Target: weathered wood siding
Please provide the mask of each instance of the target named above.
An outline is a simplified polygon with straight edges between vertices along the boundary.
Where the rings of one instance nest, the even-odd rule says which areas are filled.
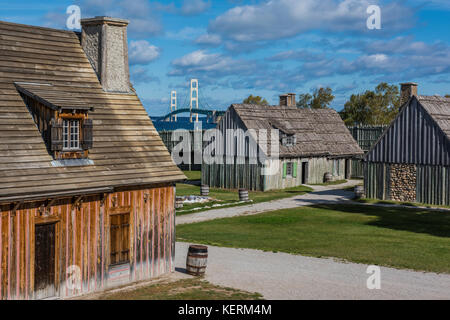
[[[361,149],[366,153],[368,152],[373,145],[377,142],[379,138],[389,126],[383,125],[376,126],[360,125],[356,126],[352,126],[348,128],[353,137],[357,142]],[[352,162],[352,178],[364,178],[364,161],[355,159]]]
[[[322,158],[307,158],[285,159],[281,159],[279,162],[279,170],[277,174],[272,176],[265,176],[265,186],[264,191],[269,190],[282,189],[294,187],[302,185],[303,177],[305,174],[302,169],[302,165],[304,162],[308,163],[307,184],[320,184],[324,182],[324,177],[326,173],[334,173],[334,180],[341,180],[345,179],[345,160],[341,159],[339,163],[339,170],[333,170],[333,159],[328,159],[324,157]],[[297,177],[287,177],[283,178],[283,165],[290,162],[297,163]]]
[[[418,165],[416,168],[416,174],[417,178],[416,185],[416,202],[420,203],[436,205],[450,205],[450,167],[438,166],[430,166]],[[365,164],[365,183],[366,197],[372,199],[391,200],[391,175],[390,177],[391,164],[379,163],[372,163],[370,162]]]
[[[260,191],[264,190],[264,184],[265,177],[261,174],[263,166],[257,159],[258,146],[254,149],[249,147],[251,137],[245,136],[247,128],[231,107],[222,118],[217,127],[223,137],[222,141],[217,141],[211,142],[215,145],[216,155],[221,158],[221,163],[215,163],[209,164],[204,161],[202,165],[202,184],[206,184],[212,187],[228,189],[233,189],[244,188],[249,190]],[[241,129],[237,133],[234,139],[226,139],[226,133],[228,129],[235,130]],[[206,142],[204,147],[208,146],[210,143]],[[245,156],[237,157],[237,154]]]
[[[450,167],[434,166],[417,166],[417,202],[438,205],[450,205]]]
[[[390,200],[390,164],[374,163],[365,163],[365,168],[364,177],[366,196],[368,198],[373,199]]]
[[[385,134],[371,151],[366,155],[366,160],[370,162],[397,163],[402,163],[433,166],[435,165],[450,166],[450,142],[431,117],[420,105],[415,98],[411,103],[409,107],[404,108]]]
[[[56,223],[55,278],[54,288],[57,296],[64,298],[101,290],[125,283],[148,279],[174,271],[175,235],[175,222],[174,207],[175,191],[173,185],[168,185],[159,187],[131,190],[126,190],[107,195],[102,199],[102,195],[86,196],[78,207],[72,199],[59,199],[49,208],[48,216],[42,215],[40,208],[44,202],[25,203],[14,213],[12,205],[0,205],[0,263],[0,299],[35,299],[34,278],[35,226],[41,224]],[[130,263],[120,268],[110,268],[109,218],[112,213],[130,213]],[[68,268],[74,265],[81,269],[81,290],[69,288],[66,281],[71,277],[67,272]]]
[[[226,189],[236,189],[243,188],[254,191],[264,191],[264,181],[265,177],[261,175],[262,165],[246,164],[236,164],[232,165],[226,164],[202,164],[202,183],[210,186],[211,187]]]

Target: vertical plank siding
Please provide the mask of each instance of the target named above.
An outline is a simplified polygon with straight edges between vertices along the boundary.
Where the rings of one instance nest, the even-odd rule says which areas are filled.
[[[430,166],[418,165],[416,175],[417,175],[416,190],[416,202],[421,203],[435,205],[450,205],[450,167],[436,166]],[[391,200],[390,189],[390,169],[391,165],[386,163],[373,163],[369,162],[365,164],[365,183],[366,197],[372,199]]]
[[[444,134],[434,122],[430,115],[426,113],[422,107],[418,104],[417,100],[414,100],[409,107],[404,108],[383,137],[379,141],[375,147],[367,154],[366,160],[370,162],[395,163],[404,163],[420,165],[432,165],[450,166],[450,143]]]
[[[377,142],[380,137],[389,126],[383,125],[376,126],[360,125],[355,126],[348,127],[348,128],[353,137],[357,142],[361,149],[366,153],[370,150],[373,145]],[[352,178],[364,178],[364,162],[361,160],[352,160]]]
[[[155,188],[116,192],[105,196],[100,195],[86,196],[78,207],[71,198],[54,201],[46,216],[41,209],[43,202],[23,203],[16,212],[12,211],[14,205],[0,205],[0,300],[15,299],[35,299],[34,278],[35,225],[52,223],[56,225],[55,251],[55,281],[56,295],[63,298],[99,291],[117,285],[156,277],[174,270],[175,224],[174,210],[175,192],[174,187],[170,185]],[[109,232],[109,215],[119,211],[130,212],[130,263],[121,267],[118,271],[109,266],[110,255]],[[69,288],[66,281],[71,278],[67,270],[72,264],[80,268],[81,288]]]
[[[438,205],[450,205],[450,167],[432,166],[418,166],[417,171],[417,202],[422,203]]]

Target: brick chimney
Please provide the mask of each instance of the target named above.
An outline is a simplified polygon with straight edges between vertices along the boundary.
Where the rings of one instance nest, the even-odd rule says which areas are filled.
[[[401,86],[401,105],[403,105],[408,102],[409,99],[413,96],[417,96],[418,94],[418,85],[417,83],[409,82],[407,83],[402,83]]]
[[[280,101],[279,105],[281,106],[290,107],[295,107],[296,105],[296,94],[290,93],[286,94],[285,94],[278,96],[280,97]]]
[[[130,83],[129,74],[128,49],[127,38],[127,27],[129,22],[126,20],[102,16],[98,17],[81,20],[82,29],[81,42],[83,49],[95,71],[102,86],[104,91],[109,92],[128,93],[132,92]]]

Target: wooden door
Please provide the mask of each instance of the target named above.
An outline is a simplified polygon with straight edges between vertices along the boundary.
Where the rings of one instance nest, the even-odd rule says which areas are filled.
[[[303,162],[302,165],[302,184],[307,184],[309,179],[309,163],[307,162]]]
[[[347,159],[345,161],[345,179],[347,180],[351,178],[351,160]]]
[[[110,216],[110,263],[112,266],[116,265],[125,264],[130,262],[130,213],[125,213],[123,214],[116,214]]]
[[[35,225],[35,263],[34,284],[36,299],[43,299],[55,296],[55,252],[56,224]]]

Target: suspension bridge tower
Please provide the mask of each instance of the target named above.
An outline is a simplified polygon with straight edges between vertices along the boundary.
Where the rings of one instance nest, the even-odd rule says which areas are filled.
[[[172,91],[171,93],[170,106],[170,111],[171,113],[177,110],[177,93],[176,91]],[[172,122],[177,122],[177,116],[176,114],[171,116],[169,121]]]
[[[199,98],[198,92],[199,88],[198,87],[198,79],[191,79],[190,92],[190,122],[192,122],[194,114],[196,117],[196,122],[198,122],[199,118],[199,114],[197,113],[193,113],[193,109],[199,109],[199,105],[198,96]]]

